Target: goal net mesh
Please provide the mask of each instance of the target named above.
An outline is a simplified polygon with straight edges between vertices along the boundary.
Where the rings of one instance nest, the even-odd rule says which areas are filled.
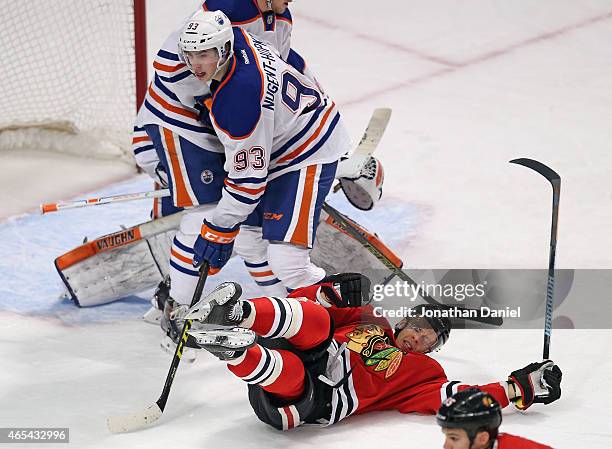
[[[0,52],[2,60],[0,82],[3,92],[0,96],[0,149],[27,149],[64,152],[85,157],[130,159],[130,140],[136,102],[133,0],[9,0],[2,2],[0,9]]]

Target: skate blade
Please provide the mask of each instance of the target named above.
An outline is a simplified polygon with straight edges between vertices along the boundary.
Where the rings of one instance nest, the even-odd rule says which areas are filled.
[[[251,330],[239,328],[231,329],[216,329],[208,330],[188,331],[188,334],[192,336],[200,347],[216,348],[226,350],[234,350],[245,349],[252,346],[255,342],[256,338],[256,334]]]
[[[194,363],[197,357],[197,350],[193,348],[187,347],[183,347],[182,357],[181,360],[190,363]],[[169,336],[165,336],[160,343],[162,349],[169,354],[174,355],[176,349],[176,345]]]
[[[143,315],[142,319],[147,323],[157,325],[158,325],[159,327],[162,314],[162,311],[154,307],[152,307]]]

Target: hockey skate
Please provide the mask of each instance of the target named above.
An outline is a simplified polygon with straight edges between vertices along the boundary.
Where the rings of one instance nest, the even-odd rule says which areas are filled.
[[[207,324],[225,327],[237,327],[247,317],[250,312],[249,304],[239,300],[242,292],[240,285],[234,282],[227,282],[221,284],[205,297],[188,310],[184,318],[202,323]]]
[[[182,333],[183,326],[185,321],[184,317],[188,310],[188,306],[183,304],[178,303],[168,296],[163,306],[163,312],[160,321],[161,327],[165,334],[160,343],[163,350],[171,354],[174,354]],[[188,337],[184,345],[182,359],[188,362],[193,363],[196,359],[198,347],[192,337]]]
[[[170,276],[166,275],[156,288],[153,296],[151,299],[151,303],[152,307],[143,315],[143,320],[148,323],[159,325],[162,317],[165,303],[170,296],[170,289],[171,285]]]
[[[231,329],[190,330],[188,333],[194,340],[198,347],[206,350],[217,357],[222,360],[232,360],[242,355],[244,351],[255,344],[256,338],[256,334],[251,330],[240,328],[235,328]]]

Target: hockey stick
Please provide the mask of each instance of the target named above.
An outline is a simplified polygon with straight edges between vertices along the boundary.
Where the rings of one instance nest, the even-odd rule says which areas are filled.
[[[382,137],[390,119],[392,111],[391,108],[376,108],[372,114],[365,131],[354,153],[353,154],[365,157],[369,156],[375,151]]]
[[[162,392],[158,400],[144,409],[129,415],[114,416],[107,418],[107,426],[112,433],[123,433],[138,430],[149,426],[155,422],[161,417],[166,405],[175,375],[182,357],[182,351],[188,337],[187,333],[191,327],[192,320],[185,320],[180,340],[175,351],[165,382]],[[198,280],[190,306],[191,308],[200,300],[207,278],[209,270],[209,264],[205,261],[200,270]]]
[[[362,137],[354,152],[351,157],[358,161],[361,160],[361,163],[354,166],[352,170],[355,174],[359,173],[368,159],[375,151],[385,131],[391,116],[392,111],[391,108],[378,108],[374,110]],[[341,189],[340,182],[333,187],[334,194]]]
[[[472,311],[477,312],[477,310],[443,304],[436,300],[425,292],[412,278],[401,269],[401,266],[394,263],[380,250],[373,245],[368,239],[365,232],[360,228],[358,224],[342,214],[327,203],[323,203],[323,210],[333,219],[336,224],[353,237],[392,272],[405,282],[412,286],[416,286],[420,296],[428,303],[438,306],[443,309],[457,309],[469,313],[465,313],[466,317],[465,319],[495,326],[501,326],[504,320],[500,317],[484,317],[477,314],[474,317],[470,316]]]
[[[40,207],[41,214],[44,214],[63,210],[93,206],[137,200],[170,196],[170,189],[162,189],[158,190],[145,192],[124,194],[114,196],[86,199],[73,201],[52,203],[41,204]]]
[[[548,271],[546,301],[545,322],[543,352],[543,360],[549,359],[551,333],[552,331],[552,321],[555,275],[554,270],[556,250],[559,208],[561,179],[559,174],[547,166],[537,161],[526,158],[520,158],[509,161],[512,163],[525,166],[537,172],[546,178],[551,184],[553,192],[551,232]]]
[[[45,203],[40,205],[41,214],[44,214],[63,210],[79,208],[144,199],[165,197],[170,196],[170,189],[159,189],[161,190],[123,194],[112,196],[71,201],[51,203]],[[361,156],[357,160],[361,159],[364,161],[374,152],[383,134],[390,119],[391,113],[391,108],[377,108],[374,111],[363,135],[352,156]],[[357,172],[361,169],[361,165],[356,164],[355,171]]]

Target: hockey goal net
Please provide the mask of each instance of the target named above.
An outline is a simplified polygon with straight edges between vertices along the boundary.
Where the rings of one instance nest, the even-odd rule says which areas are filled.
[[[145,0],[22,0],[3,1],[0,10],[0,53],[2,58],[0,108],[0,149],[57,151],[86,157],[130,159],[130,143],[132,126],[137,107],[146,89],[146,33]]]

